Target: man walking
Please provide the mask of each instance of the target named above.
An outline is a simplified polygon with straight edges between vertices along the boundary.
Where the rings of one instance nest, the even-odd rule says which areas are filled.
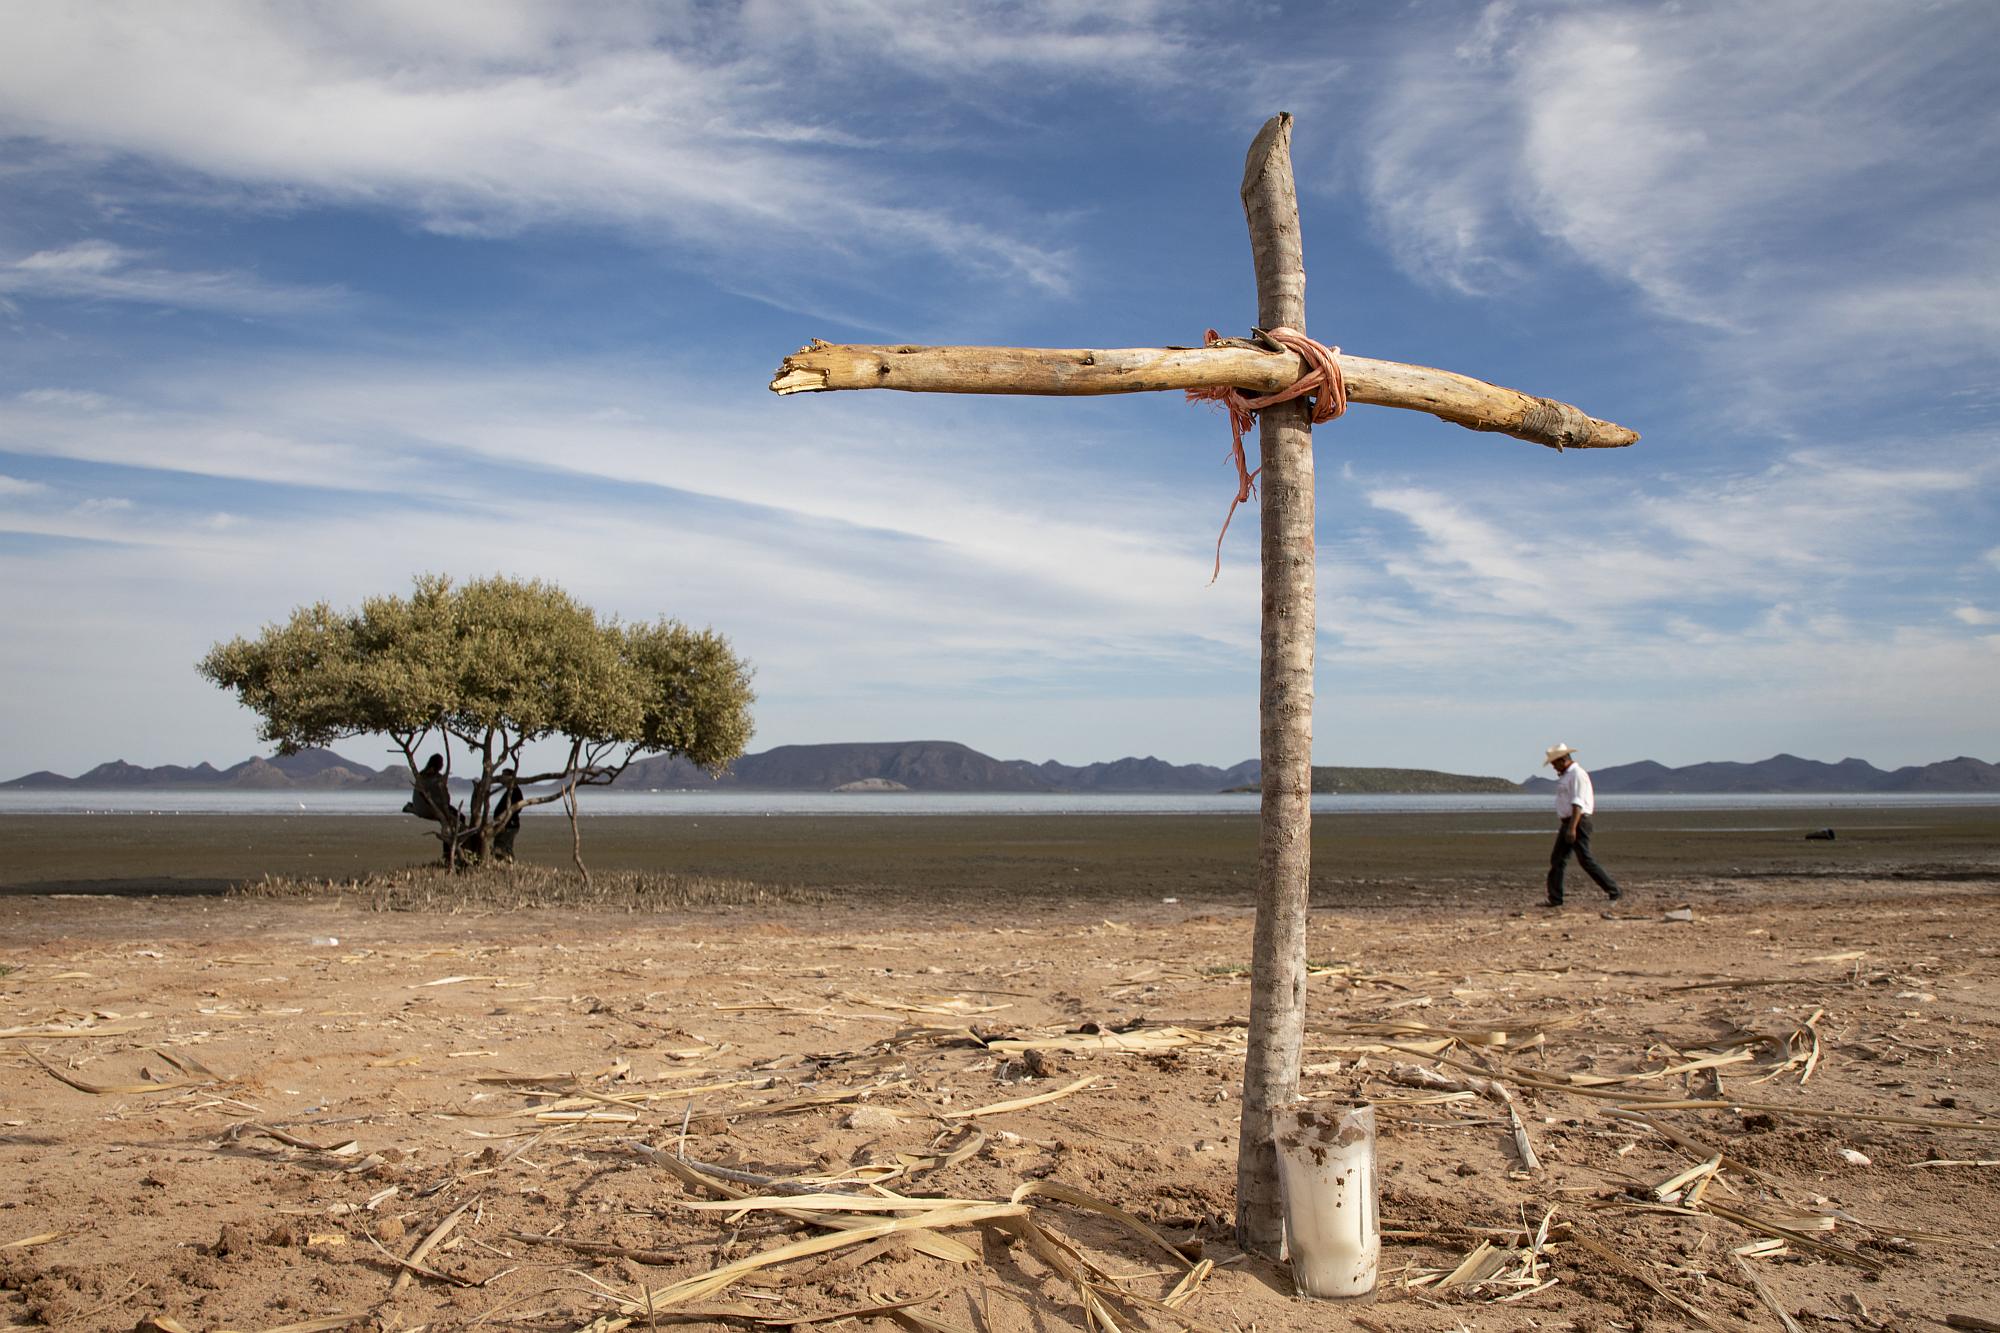
[[[1622,890],[1594,858],[1589,850],[1595,799],[1591,781],[1585,770],[1573,760],[1573,747],[1559,743],[1545,751],[1545,763],[1553,766],[1558,775],[1555,797],[1559,823],[1547,880],[1547,906],[1559,907],[1563,904],[1566,863],[1573,852],[1582,870],[1615,902],[1622,897]]]

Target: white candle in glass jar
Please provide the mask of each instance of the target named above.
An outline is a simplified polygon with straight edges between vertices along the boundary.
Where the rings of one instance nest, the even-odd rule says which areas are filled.
[[[1321,1298],[1357,1297],[1371,1293],[1376,1286],[1380,1244],[1375,1165],[1374,1108],[1302,1101],[1273,1112],[1273,1127],[1286,1220],[1287,1242],[1296,1289],[1302,1295]]]

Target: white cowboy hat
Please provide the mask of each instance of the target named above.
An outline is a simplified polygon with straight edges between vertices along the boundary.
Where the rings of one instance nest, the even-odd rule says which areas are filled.
[[[1545,751],[1544,765],[1552,765],[1556,759],[1574,754],[1576,751],[1569,745],[1562,743],[1558,743]]]

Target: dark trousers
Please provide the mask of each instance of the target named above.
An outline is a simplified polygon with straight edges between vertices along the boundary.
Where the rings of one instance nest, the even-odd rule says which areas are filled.
[[[1547,884],[1547,898],[1550,903],[1559,904],[1563,901],[1566,864],[1572,852],[1585,873],[1614,901],[1621,895],[1619,886],[1593,857],[1590,850],[1590,840],[1593,828],[1592,819],[1585,815],[1578,822],[1576,837],[1573,841],[1566,836],[1567,820],[1561,821],[1551,855]]]

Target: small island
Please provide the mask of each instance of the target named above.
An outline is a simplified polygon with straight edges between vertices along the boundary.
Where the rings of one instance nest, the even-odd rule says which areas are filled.
[[[1498,777],[1455,774],[1434,770],[1370,767],[1313,766],[1311,790],[1316,794],[1520,794],[1524,789],[1520,784]],[[1255,784],[1227,788],[1231,792],[1254,792],[1260,790]]]

